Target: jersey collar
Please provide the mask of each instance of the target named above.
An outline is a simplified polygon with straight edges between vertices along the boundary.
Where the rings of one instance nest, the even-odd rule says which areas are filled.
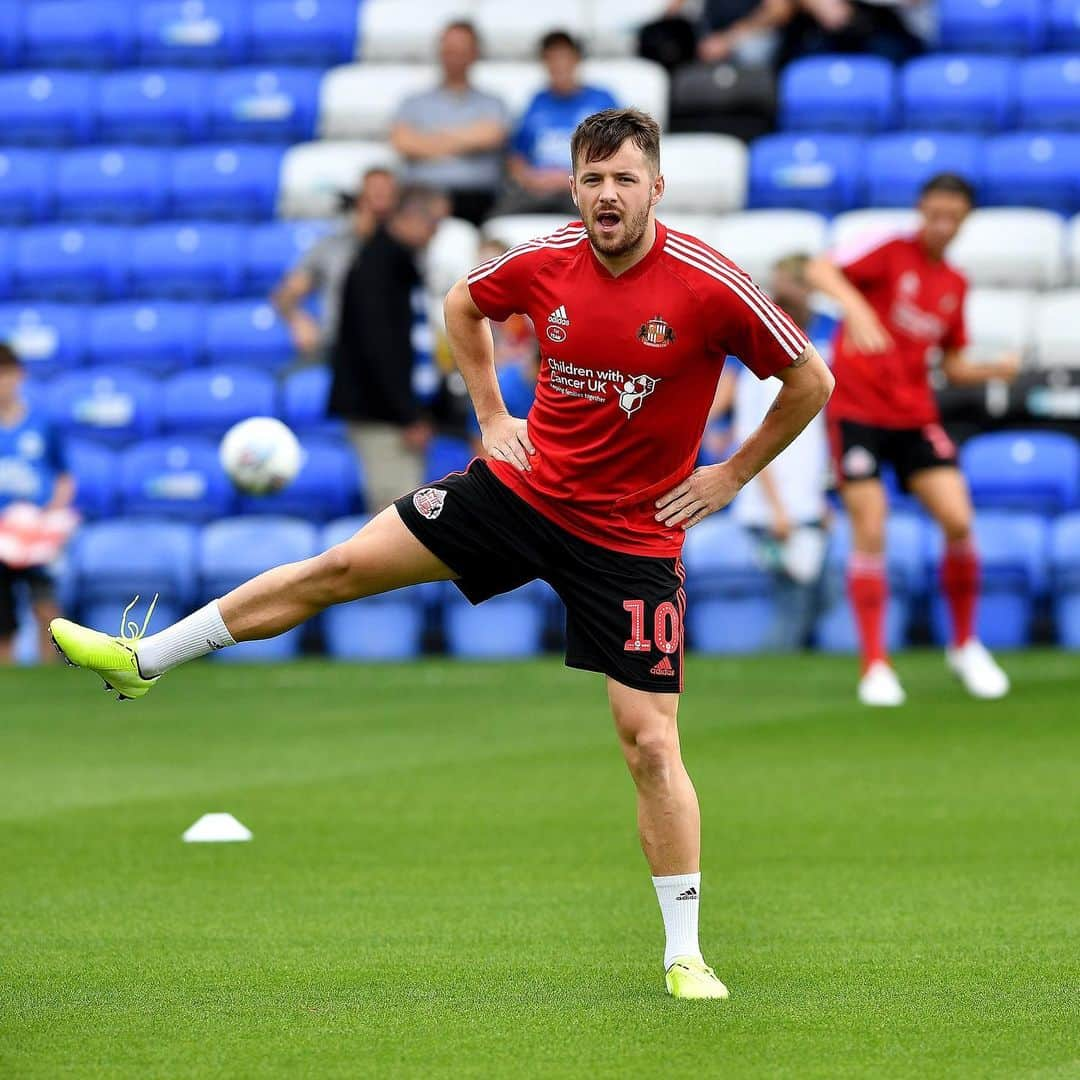
[[[618,282],[632,280],[646,272],[659,260],[663,253],[667,234],[666,228],[659,220],[655,220],[656,235],[652,246],[643,258],[628,270],[617,276],[612,275],[608,269],[598,258],[590,242],[588,244],[591,261],[598,275],[604,280]]]

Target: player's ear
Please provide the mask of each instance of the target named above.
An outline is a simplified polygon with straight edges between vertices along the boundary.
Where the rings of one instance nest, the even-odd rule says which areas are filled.
[[[569,186],[571,198],[575,206],[578,207],[578,198],[575,178],[573,174],[569,174]]]
[[[651,206],[655,206],[662,198],[665,190],[665,180],[662,173],[658,173],[653,182],[650,203]]]

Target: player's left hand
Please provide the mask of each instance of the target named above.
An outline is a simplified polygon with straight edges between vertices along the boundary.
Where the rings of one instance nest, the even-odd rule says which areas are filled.
[[[669,527],[679,524],[685,530],[698,523],[710,514],[726,507],[742,487],[729,464],[725,462],[714,465],[699,467],[686,480],[658,499],[655,504],[659,509],[654,518]]]

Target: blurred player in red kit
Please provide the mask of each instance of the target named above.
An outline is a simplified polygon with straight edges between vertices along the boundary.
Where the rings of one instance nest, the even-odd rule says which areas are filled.
[[[857,694],[866,705],[901,705],[906,696],[886,652],[884,628],[888,591],[884,552],[887,498],[880,474],[882,464],[891,464],[902,487],[915,496],[943,529],[946,544],[939,581],[951,616],[952,635],[946,661],[971,694],[980,698],[1002,698],[1009,690],[1008,678],[975,635],[975,612],[979,589],[979,563],[972,537],[972,505],[966,481],[957,466],[956,449],[941,425],[938,408],[929,380],[928,354],[940,348],[944,375],[956,386],[1015,378],[1019,359],[1009,356],[996,363],[975,364],[966,359],[965,277],[943,258],[973,205],[975,195],[968,181],[954,174],[939,174],[924,184],[918,205],[921,221],[915,232],[884,237],[812,262],[807,275],[812,285],[840,302],[844,318],[836,338],[833,366],[837,386],[828,410],[830,443],[838,480],[854,534],[848,584],[862,648],[862,675]]]

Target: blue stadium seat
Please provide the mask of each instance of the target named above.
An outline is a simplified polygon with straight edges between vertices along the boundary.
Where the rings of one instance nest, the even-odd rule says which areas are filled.
[[[1040,0],[940,0],[938,11],[940,47],[944,49],[1013,53],[1038,51],[1043,41],[1045,32],[1043,6]]]
[[[1052,515],[1080,506],[1080,445],[1075,437],[1061,432],[1021,431],[1005,431],[977,435],[968,440],[961,449],[960,462],[977,506],[1021,510]]]
[[[329,222],[299,220],[295,221],[273,221],[252,226],[244,252],[244,280],[247,291],[252,294],[265,293],[278,284],[285,273],[296,265],[301,256],[315,243],[333,229]]]
[[[219,461],[217,443],[210,439],[173,437],[153,439],[137,443],[122,453],[120,465],[120,492],[123,512],[132,515],[156,516],[201,521],[223,516],[233,510],[234,490]]]
[[[687,613],[687,633],[693,648],[710,653],[744,653],[758,651],[767,647],[773,634],[776,611],[771,577],[758,562],[753,542],[748,533],[727,514],[709,519],[689,532],[683,552],[687,578],[687,591],[695,598]]]
[[[80,306],[49,303],[13,303],[0,306],[0,339],[9,343],[25,363],[32,377],[47,377],[81,363],[85,359],[87,316],[86,311]]]
[[[0,114],[3,118],[3,140],[8,143],[32,145],[68,145],[87,142],[92,138],[95,121],[94,107],[96,78],[88,74],[50,69],[0,74]]]
[[[410,659],[420,655],[427,613],[443,595],[441,583],[426,583],[328,608],[321,618],[325,645],[328,655],[337,659],[360,661],[386,661]],[[355,516],[332,521],[323,529],[321,546],[325,549],[348,539],[366,523],[367,517]]]
[[[66,452],[69,467],[76,478],[75,507],[88,519],[111,518],[114,514],[119,498],[119,454],[96,440],[82,439],[67,439]]]
[[[159,373],[195,364],[200,354],[203,310],[200,304],[170,301],[114,303],[100,306],[90,315],[88,334],[88,360],[96,364],[128,364]]]
[[[99,146],[61,154],[58,166],[56,188],[57,216],[68,219],[94,219],[119,222],[141,222],[161,216],[167,201],[169,156],[167,152],[140,147],[120,146]]]
[[[325,67],[350,61],[356,54],[359,4],[351,0],[255,0],[251,19],[251,57],[256,62],[305,64]]]
[[[248,49],[248,4],[238,0],[160,0],[160,2],[143,2],[138,11],[137,42],[139,62],[143,64],[224,66],[244,63]]]
[[[209,77],[199,72],[170,68],[148,68],[114,72],[102,78],[98,103],[98,136],[101,140],[159,144],[193,142],[204,138],[206,133],[209,87]]]
[[[7,300],[11,297],[13,285],[15,243],[17,234],[5,229],[0,229],[0,301]]]
[[[981,178],[982,139],[978,135],[905,132],[876,136],[868,141],[866,153],[866,204],[872,207],[909,207],[916,201],[921,185],[934,174],[945,171],[957,172],[966,177],[977,187]]]
[[[204,367],[178,373],[165,382],[162,392],[162,417],[166,431],[205,435],[220,438],[228,428],[240,420],[253,416],[274,415],[275,383],[270,375],[250,368],[236,367]]]
[[[975,516],[975,536],[980,558],[982,586],[976,618],[976,633],[989,648],[1018,648],[1029,644],[1035,601],[1046,590],[1048,575],[1048,529],[1045,521],[1036,515],[987,511]],[[937,642],[945,642],[949,635],[949,622],[945,604],[939,590],[933,590],[931,628]],[[942,553],[942,541],[939,529],[932,529],[928,549],[928,574],[937,575]]]
[[[1059,49],[1080,49],[1080,0],[1050,0],[1047,16],[1048,20],[1047,40],[1053,43],[1053,47]]]
[[[105,68],[121,67],[131,62],[134,44],[133,5],[122,0],[47,0],[38,0],[25,6],[23,52],[22,62],[26,65]]]
[[[318,534],[312,525],[298,518],[238,517],[212,523],[202,530],[198,553],[201,597],[206,602],[222,595],[251,577],[274,566],[311,557],[318,551]],[[286,660],[298,655],[304,627],[297,627],[280,636],[262,641],[252,641],[215,653],[215,659],[226,662],[253,662]]]
[[[784,69],[779,82],[780,124],[784,130],[855,132],[874,132],[889,129],[893,124],[895,105],[895,74],[893,66],[887,60],[870,56],[822,56],[796,60]]]
[[[1050,541],[1050,557],[1054,611],[1059,643],[1070,649],[1080,649],[1080,511],[1059,517],[1052,525]]]
[[[294,353],[292,342],[287,328],[270,305],[264,301],[233,301],[215,304],[209,307],[206,320],[205,354],[209,361],[215,363],[246,363],[270,369],[282,367],[293,359]]]
[[[18,66],[21,62],[23,43],[22,9],[19,5],[12,3],[0,5],[0,71]]]
[[[855,207],[861,194],[863,175],[863,142],[859,137],[833,134],[817,135],[766,135],[753,142],[750,154],[749,205],[753,208],[802,208],[830,215]]]
[[[455,586],[444,585],[444,628],[448,652],[453,656],[481,660],[494,660],[535,656],[542,652],[544,631],[551,602],[551,589],[545,582],[534,580],[511,592],[494,597],[480,606],[473,606]]]
[[[263,140],[279,142],[300,141],[314,139],[321,71],[301,68],[246,68],[222,72],[215,77],[209,114],[211,137],[218,140]]]
[[[429,443],[425,454],[424,475],[425,482],[438,480],[453,472],[464,471],[475,455],[473,449],[466,440],[451,436],[437,435]]]
[[[114,226],[82,225],[73,224],[42,226],[22,231],[15,242],[13,287],[16,295],[27,298],[81,301],[112,299],[125,295],[127,288],[127,264],[131,241],[129,228]]]
[[[889,603],[886,614],[886,639],[888,648],[895,651],[905,646],[915,607],[925,590],[926,580],[924,527],[921,519],[913,514],[892,513],[887,524],[886,567],[890,589]],[[816,646],[825,652],[850,653],[858,651],[858,637],[847,594],[847,566],[851,550],[851,529],[847,516],[839,516],[831,533],[824,582],[825,604],[815,630]]]
[[[900,74],[900,105],[904,126],[915,129],[993,132],[1009,126],[1015,109],[1015,62],[1002,58],[943,54],[919,58],[906,64]]]
[[[256,220],[271,216],[275,208],[282,151],[279,147],[223,144],[209,144],[176,151],[173,159],[171,185],[171,211],[174,216]]]
[[[158,381],[129,368],[93,368],[71,372],[53,379],[49,385],[47,397],[48,411],[52,421],[66,438],[76,437],[94,438],[100,442],[116,446],[153,436],[159,430],[161,410],[161,393]]]
[[[344,424],[340,419],[327,417],[327,408],[332,374],[328,366],[320,363],[311,365],[290,373],[282,382],[281,418],[300,436],[311,435],[338,435],[343,433]]]
[[[131,252],[131,290],[134,295],[180,298],[211,299],[233,295],[240,291],[244,237],[244,227],[229,224],[191,221],[145,226],[135,232]]]
[[[1034,206],[1069,214],[1080,210],[1080,134],[1017,133],[987,139],[984,162],[983,202],[993,205]]]
[[[1020,67],[1018,97],[1018,124],[1027,129],[1065,129],[1080,130],[1080,52],[1071,54],[1057,54],[1028,59]]]
[[[239,501],[240,512],[254,515],[273,514],[302,516],[310,520],[323,521],[348,515],[355,511],[360,487],[359,468],[355,453],[344,440],[310,437],[303,442],[303,465],[295,480],[282,491],[263,496],[241,495]]]
[[[71,550],[72,571],[78,596],[85,605],[120,601],[125,607],[136,593],[148,602],[157,593],[160,603],[189,608],[197,601],[196,555],[198,534],[197,526],[187,523],[130,518],[116,520],[88,525],[77,536]]]
[[[51,216],[54,196],[54,180],[58,156],[53,152],[45,150],[11,148],[0,150],[0,223],[28,223],[44,220]]]

